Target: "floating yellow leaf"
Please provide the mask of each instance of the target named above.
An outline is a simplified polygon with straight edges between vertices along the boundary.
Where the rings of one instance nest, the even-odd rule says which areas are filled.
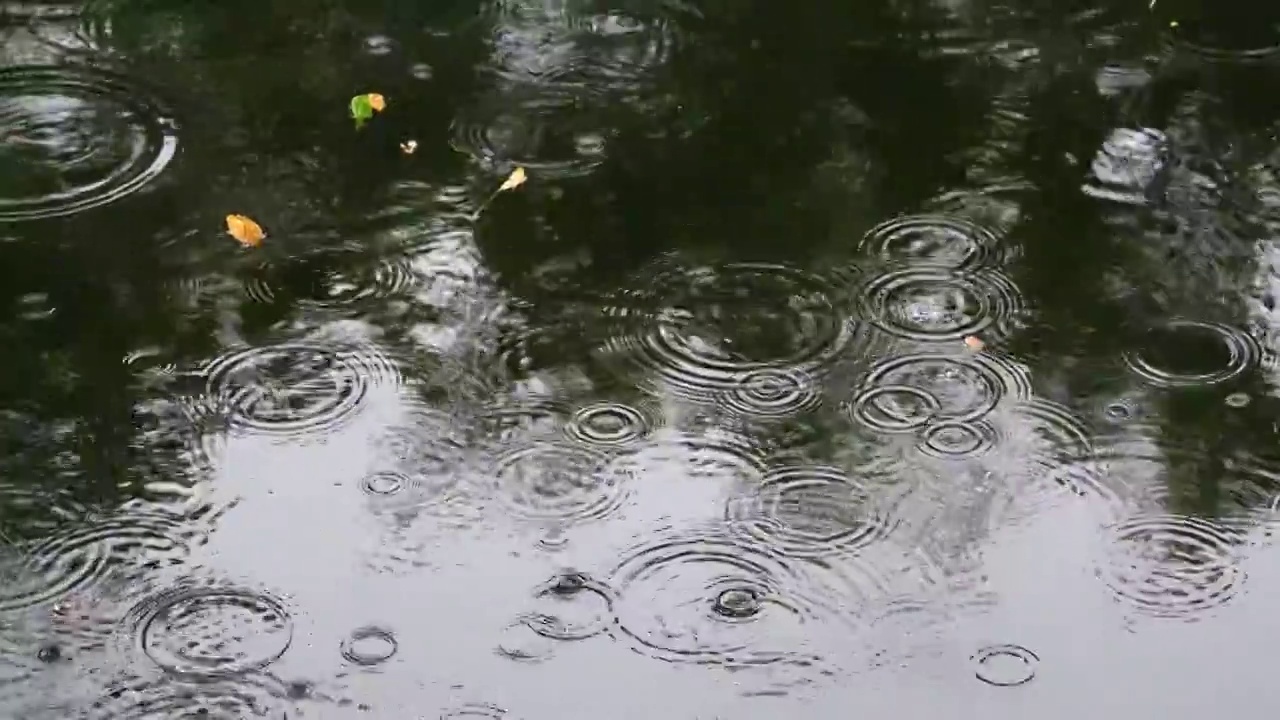
[[[386,109],[386,102],[383,95],[376,93],[370,93],[365,96],[369,105],[373,110],[381,112]]]
[[[963,342],[968,349],[975,352],[982,351],[986,344],[979,338],[975,336],[968,336],[963,339]]]
[[[526,182],[527,178],[526,171],[521,167],[516,167],[498,189],[498,192],[510,190],[517,188]]]
[[[412,154],[416,151],[417,147],[417,142],[413,140],[409,140],[404,142],[400,143],[400,147],[405,154]]]
[[[253,220],[246,216],[237,214],[228,214],[226,218],[227,233],[246,247],[258,247],[265,237],[265,233],[260,225]]]

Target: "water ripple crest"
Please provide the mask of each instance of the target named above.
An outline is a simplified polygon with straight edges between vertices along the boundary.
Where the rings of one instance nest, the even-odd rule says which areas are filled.
[[[764,670],[764,680],[782,692],[826,679],[835,670],[837,648],[849,647],[855,613],[848,608],[851,592],[836,572],[804,561],[791,562],[762,546],[738,540],[718,526],[701,526],[684,530],[669,530],[624,552],[609,578],[617,594],[617,633],[640,653],[671,663],[699,665],[732,670]]]
[[[1233,599],[1240,591],[1246,577],[1230,532],[1216,523],[1191,516],[1165,514],[1133,517],[1112,527],[1107,545],[1098,567],[1098,574],[1117,600],[1143,616],[1193,620]]]
[[[169,166],[178,151],[177,122],[159,100],[122,77],[79,66],[18,66],[0,69],[0,132],[4,137],[7,160],[19,169],[0,180],[0,221],[18,221],[72,215],[119,200],[145,188]]]

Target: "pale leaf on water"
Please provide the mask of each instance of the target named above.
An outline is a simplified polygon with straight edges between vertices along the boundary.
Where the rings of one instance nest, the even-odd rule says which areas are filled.
[[[523,167],[516,167],[498,189],[498,192],[512,190],[520,186],[526,182],[527,178],[527,174]]]
[[[247,247],[258,247],[265,237],[265,233],[259,224],[247,216],[236,214],[228,214],[225,219],[228,234]]]

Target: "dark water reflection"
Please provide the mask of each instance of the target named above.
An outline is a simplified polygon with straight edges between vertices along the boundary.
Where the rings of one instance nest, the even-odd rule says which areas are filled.
[[[1280,500],[1277,275],[1280,14],[1261,3],[860,3],[836,7],[684,2],[415,3],[91,1],[0,4],[0,340],[0,716],[19,718],[261,718],[842,717],[1263,717],[1276,698],[1268,660],[1280,638],[1268,599],[1280,589],[1273,535]],[[250,215],[268,231],[262,247],[247,250],[222,232],[227,213]],[[357,131],[345,111],[352,94],[382,92],[389,107]],[[522,188],[493,195],[516,166],[530,175]]]

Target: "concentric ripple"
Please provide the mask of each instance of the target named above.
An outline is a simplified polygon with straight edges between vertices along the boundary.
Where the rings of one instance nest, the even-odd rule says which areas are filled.
[[[244,720],[251,718],[266,720],[287,720],[297,714],[296,700],[292,699],[287,686],[269,678],[242,677],[233,682],[216,681],[184,682],[169,679],[157,681],[133,678],[112,683],[81,717],[85,720],[176,720],[182,718],[206,718],[210,720]]]
[[[726,518],[734,527],[778,552],[794,557],[819,557],[857,550],[884,537],[893,527],[892,517],[863,487],[837,468],[817,465],[779,468],[769,471],[757,488],[748,494],[731,498],[726,506]]]
[[[921,433],[919,447],[921,451],[936,458],[952,460],[980,456],[993,447],[999,439],[998,431],[989,423],[983,420],[974,420],[970,421],[947,419],[928,424]]]
[[[818,406],[822,399],[815,380],[807,371],[782,368],[767,368],[750,372],[741,377],[737,384],[719,397],[720,405],[729,412],[748,419],[779,419],[801,414]]]
[[[126,620],[126,630],[138,648],[163,670],[176,676],[199,679],[231,677],[263,669],[279,659],[290,647],[293,635],[293,624],[288,609],[282,601],[268,594],[237,586],[199,582],[186,582],[150,596],[131,609]]]
[[[231,426],[258,433],[292,436],[323,432],[344,422],[357,411],[371,386],[383,383],[397,383],[399,378],[396,370],[387,359],[369,348],[342,350],[304,343],[288,343],[236,351],[218,358],[205,369],[208,394],[228,413]]]
[[[886,432],[903,432],[923,427],[928,421],[948,419],[965,422],[983,418],[1002,402],[1028,398],[1032,394],[1028,375],[1023,367],[995,353],[984,352],[979,354],[926,353],[906,355],[882,361],[873,367],[863,382],[861,391],[845,407],[852,418],[874,429]]]
[[[960,340],[968,336],[1005,332],[1023,312],[1020,292],[1010,280],[996,270],[988,269],[977,272],[963,272],[944,267],[910,266],[890,270],[873,278],[863,290],[867,317],[885,331],[910,339],[928,342]]]
[[[815,682],[828,675],[837,658],[822,649],[848,648],[851,641],[840,632],[857,616],[848,605],[851,592],[818,565],[788,561],[758,545],[737,541],[716,527],[703,527],[680,532],[667,532],[625,552],[609,583],[617,592],[618,633],[639,652],[667,662],[702,665],[734,670],[765,669],[767,681],[788,687]]]
[[[19,66],[0,69],[0,133],[3,137],[6,165],[13,169],[0,178],[0,221],[18,221],[69,215],[114,202],[143,189],[166,169],[177,153],[176,122],[159,101],[121,77],[77,66]]]
[[[563,432],[571,440],[602,449],[614,449],[632,446],[650,436],[661,424],[661,418],[657,410],[645,403],[633,405],[615,402],[598,402],[579,408],[573,412],[564,425]]]
[[[1157,16],[1164,20],[1161,26],[1167,28],[1170,42],[1176,47],[1206,62],[1245,65],[1270,62],[1280,55],[1280,33],[1277,29],[1277,14],[1266,4],[1256,6],[1256,12],[1227,11],[1221,14],[1213,12],[1177,12],[1178,2],[1166,13],[1158,3],[1152,8]]]
[[[440,716],[440,720],[503,720],[508,717],[507,711],[497,705],[485,703],[469,703],[443,712]]]
[[[0,611],[6,612],[57,602],[68,597],[81,594],[102,581],[109,570],[111,549],[98,532],[90,526],[79,526],[32,543],[15,546],[0,544]]]
[[[608,351],[655,373],[677,394],[705,402],[716,393],[741,387],[742,379],[768,370],[820,375],[854,340],[854,332],[836,298],[840,296],[833,281],[789,266],[758,263],[736,263],[713,267],[660,267],[645,276],[645,286],[623,298],[623,304],[612,310],[615,327]]]
[[[555,640],[576,640],[590,638],[607,630],[614,618],[614,593],[607,585],[583,573],[567,571],[549,580],[534,591],[536,608],[525,616],[525,621],[538,635]]]
[[[510,450],[496,461],[493,475],[495,489],[516,517],[526,520],[561,523],[599,519],[613,513],[623,505],[630,489],[627,474],[612,466],[607,455],[581,446],[555,443],[538,443]]]
[[[1160,387],[1210,386],[1226,382],[1241,376],[1256,366],[1262,353],[1256,339],[1241,330],[1224,324],[1186,320],[1174,320],[1147,333],[1140,349],[1124,354],[1124,360],[1129,369],[1148,383]]]
[[[1238,594],[1245,579],[1245,572],[1238,563],[1238,554],[1227,531],[1212,522],[1190,516],[1160,515],[1134,518],[1113,527],[1106,552],[1097,573],[1117,599],[1144,615],[1163,618],[1196,619],[1204,613],[1225,604]]]
[[[470,156],[491,173],[504,173],[514,166],[524,167],[542,178],[558,178],[582,175],[590,172],[604,160],[607,140],[596,114],[583,107],[575,93],[551,89],[515,87],[511,94],[479,104],[463,111],[453,121],[452,144],[455,149]]]
[[[859,249],[885,261],[927,265],[957,269],[971,270],[994,265],[1002,254],[1002,241],[996,234],[985,228],[962,219],[938,215],[909,215],[892,219],[874,227],[865,234],[859,244]]]

